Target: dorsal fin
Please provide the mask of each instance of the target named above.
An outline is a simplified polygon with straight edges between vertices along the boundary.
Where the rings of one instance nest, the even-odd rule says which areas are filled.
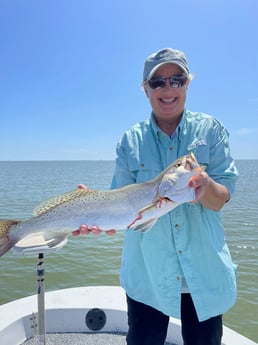
[[[33,210],[33,215],[38,216],[55,207],[66,202],[77,199],[90,193],[93,190],[85,189],[78,189],[71,191],[52,198],[51,198],[40,204]]]

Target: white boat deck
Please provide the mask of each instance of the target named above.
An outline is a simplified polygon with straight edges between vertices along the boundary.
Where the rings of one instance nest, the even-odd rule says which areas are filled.
[[[45,294],[46,335],[44,335],[47,345],[70,345],[91,344],[98,345],[102,344],[109,345],[120,345],[125,344],[125,334],[127,331],[127,319],[125,293],[122,288],[113,286],[111,287],[99,286],[97,287],[83,287],[52,291]],[[42,341],[42,335],[39,331],[39,324],[37,295],[28,297],[11,302],[4,305],[0,306],[0,337],[1,345],[28,345],[45,344]],[[224,326],[223,345],[258,345],[258,344]],[[181,328],[180,321],[172,318],[171,317],[169,325],[167,337],[167,345],[183,345],[181,334]]]
[[[126,345],[126,334],[120,334],[102,333],[92,334],[88,333],[84,334],[78,333],[71,333],[67,334],[47,334],[46,339],[46,344],[49,345],[73,345],[71,344],[82,345]],[[35,337],[28,340],[23,343],[23,345],[39,345],[39,340]],[[176,344],[167,342],[163,345],[178,345]]]
[[[126,345],[125,335],[120,334],[116,334],[102,333],[94,334],[86,333],[88,334],[78,333],[71,333],[67,334],[46,334],[46,344],[49,345],[72,345],[70,344],[83,345]],[[39,345],[39,338],[35,337],[28,340],[23,343],[25,345]]]

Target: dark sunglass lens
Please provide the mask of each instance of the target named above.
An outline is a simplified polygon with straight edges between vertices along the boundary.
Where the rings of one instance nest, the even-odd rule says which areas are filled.
[[[154,79],[150,79],[148,82],[149,86],[153,89],[161,88],[165,86],[166,82],[167,81],[163,78],[158,78]]]
[[[175,88],[179,88],[184,86],[186,84],[187,78],[186,76],[175,76],[171,78],[170,79],[170,83],[171,87]]]
[[[149,86],[153,89],[163,88],[166,84],[166,80],[169,80],[170,84],[170,86],[174,88],[178,88],[183,87],[186,83],[188,78],[186,76],[182,75],[177,75],[179,76],[174,76],[170,78],[160,77],[161,78],[150,79],[148,82]]]

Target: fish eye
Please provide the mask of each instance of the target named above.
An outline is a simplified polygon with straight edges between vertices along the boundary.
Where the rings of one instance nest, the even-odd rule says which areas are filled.
[[[176,169],[177,168],[181,166],[182,164],[183,163],[179,162],[175,164]]]

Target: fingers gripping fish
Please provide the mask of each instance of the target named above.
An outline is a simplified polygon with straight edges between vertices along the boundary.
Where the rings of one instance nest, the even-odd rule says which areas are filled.
[[[115,229],[116,230],[122,230],[132,228],[136,231],[148,231],[154,224],[158,218],[170,211],[180,204],[193,201],[195,197],[194,189],[189,186],[189,178],[199,173],[205,169],[198,164],[193,154],[189,154],[178,159],[155,178],[145,183],[133,184],[118,189],[110,190],[104,190],[78,189],[51,199],[40,205],[34,211],[35,216],[27,220],[22,221],[16,220],[0,220],[0,257],[20,241],[26,238],[32,238],[31,244],[36,247],[39,243],[33,243],[33,239],[40,235],[44,242],[39,245],[55,246],[62,242],[71,234],[74,229],[79,228],[81,224],[87,224],[89,227],[96,226],[103,230]]]

